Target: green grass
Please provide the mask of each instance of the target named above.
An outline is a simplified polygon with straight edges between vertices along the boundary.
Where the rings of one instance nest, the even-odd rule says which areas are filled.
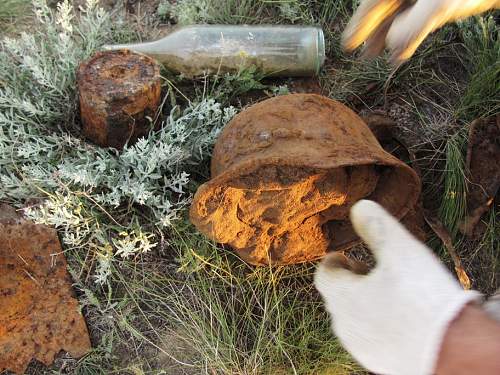
[[[198,234],[192,236],[195,243],[183,232],[179,239],[179,248],[185,255],[186,266],[194,267],[184,283],[187,296],[177,293],[171,304],[178,315],[177,320],[184,341],[192,342],[202,360],[202,364],[221,374],[228,373],[254,374],[283,372],[301,374],[319,373],[326,369],[334,367],[342,374],[358,369],[329,332],[329,320],[322,307],[319,297],[312,284],[313,265],[272,268],[255,268],[244,264],[228,251],[221,252],[205,240],[205,246],[199,247],[203,241]],[[191,302],[186,307],[186,297]]]
[[[81,281],[84,275],[74,276],[83,292],[82,299],[86,305],[88,322],[100,344],[92,354],[75,364],[75,373],[98,373],[99,369],[106,373],[133,374],[138,369],[144,373],[160,373],[160,369],[170,369],[169,374],[193,373],[232,374],[358,374],[364,373],[340,346],[329,330],[330,322],[312,282],[313,265],[272,268],[255,268],[242,263],[231,251],[221,249],[196,232],[188,222],[178,226],[170,238],[169,253],[163,257],[159,254],[123,262],[112,273],[110,283],[102,289],[90,288]],[[85,258],[76,253],[70,256],[76,269],[85,267]],[[115,353],[134,353],[125,359]]]
[[[458,234],[460,220],[463,220],[466,214],[467,194],[467,188],[466,184],[467,176],[465,169],[465,153],[467,138],[467,128],[465,127],[449,138],[446,144],[446,148],[445,152],[446,160],[443,176],[444,184],[444,191],[439,212],[443,223],[451,232],[454,237]]]
[[[500,271],[500,257],[497,250],[500,248],[500,211],[497,207],[493,207],[488,215],[483,218],[486,226],[486,229],[479,244],[470,255],[468,261],[476,264],[475,271],[477,273],[483,273],[487,276],[485,283],[488,287],[488,292],[491,293],[495,292],[498,285],[499,285]]]
[[[459,225],[467,213],[467,173],[465,163],[469,123],[476,118],[494,116],[500,113],[500,29],[492,16],[470,18],[458,25],[458,34],[461,40],[458,59],[466,73],[466,79],[453,106],[446,109],[451,125],[445,133],[439,136],[442,145],[438,147],[436,158],[443,160],[443,169],[439,179],[442,185],[439,210],[439,216],[452,235],[458,252],[465,261],[467,274],[472,275],[473,286],[491,294],[498,286],[498,268],[500,257],[498,250],[498,238],[500,231],[497,220],[498,213],[493,210],[483,217],[486,225],[482,239],[476,240],[466,238],[459,233]],[[449,262],[449,255],[441,248],[440,252],[444,260]]]
[[[0,4],[0,27],[1,31],[7,31],[16,32],[16,25],[20,22],[26,17],[30,10],[30,0],[3,0]],[[0,31],[0,36],[2,34]]]
[[[30,0],[5,0],[0,3],[0,20],[4,21],[7,20],[12,20],[15,18],[20,16],[23,11],[26,11],[30,4]]]
[[[225,1],[215,0],[180,0],[174,6],[167,0],[163,0],[160,4],[160,12],[163,18],[172,18],[183,25],[196,23],[245,24],[279,23],[296,24],[318,24],[332,26],[324,30],[330,35],[335,29],[340,30],[339,25],[334,23],[341,18],[345,21],[350,11],[352,1],[332,1],[308,0],[304,1],[294,0],[229,0]]]
[[[455,109],[454,116],[462,127],[446,141],[446,164],[444,176],[445,189],[440,210],[443,221],[451,230],[453,234],[457,233],[458,223],[465,217],[467,193],[466,184],[465,157],[468,134],[468,123],[476,118],[497,115],[500,111],[500,29],[492,17],[478,17],[463,22],[459,27],[459,32],[463,40],[463,45],[465,49],[464,62],[465,67],[469,74],[467,82]]]
[[[469,78],[467,86],[457,111],[457,117],[470,121],[475,118],[491,116],[500,112],[500,28],[495,20],[493,16],[489,17],[478,17],[474,20],[470,20],[464,21],[460,28],[461,35],[464,40],[464,45],[466,49],[466,63],[469,73]],[[496,12],[497,16],[500,12]]]

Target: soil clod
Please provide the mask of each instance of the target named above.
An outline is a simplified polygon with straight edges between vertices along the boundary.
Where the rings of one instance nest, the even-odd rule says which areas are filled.
[[[468,148],[467,152],[466,167],[469,175],[467,203],[468,215],[461,224],[460,228],[463,233],[469,236],[473,236],[475,228],[483,215],[489,211],[500,186],[500,114],[495,117],[475,120],[470,126]]]

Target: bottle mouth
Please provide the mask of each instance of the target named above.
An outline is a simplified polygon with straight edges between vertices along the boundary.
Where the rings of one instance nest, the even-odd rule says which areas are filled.
[[[326,59],[325,42],[324,32],[321,28],[317,28],[317,55],[316,70],[316,74],[319,74],[319,72],[321,68],[324,64]]]

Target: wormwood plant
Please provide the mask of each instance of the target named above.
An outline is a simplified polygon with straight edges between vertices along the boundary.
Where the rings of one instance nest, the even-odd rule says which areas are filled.
[[[98,267],[94,277],[100,283],[105,282],[110,270],[110,264],[116,256],[127,257],[148,251],[155,246],[153,230],[169,227],[189,201],[189,168],[198,163],[207,155],[220,129],[236,113],[232,107],[222,109],[214,100],[206,99],[183,110],[174,107],[169,116],[163,118],[161,130],[125,149],[120,154],[115,150],[95,147],[81,140],[77,132],[73,114],[75,110],[75,71],[80,61],[90,56],[97,47],[116,36],[108,14],[96,6],[97,0],[88,0],[79,17],[75,15],[68,1],[61,3],[54,15],[44,0],[35,0],[33,4],[40,29],[32,34],[24,33],[17,39],[5,38],[0,45],[0,198],[22,207],[28,199],[39,198],[25,212],[36,221],[58,227],[65,245],[70,249],[90,249],[90,256]]]
[[[310,10],[311,1],[287,0],[276,1],[256,0],[229,0],[225,1],[215,0],[180,0],[173,4],[167,0],[162,0],[159,5],[158,10],[158,15],[164,19],[174,19],[180,24],[185,25],[199,23],[245,24],[273,23],[314,23],[314,17]]]

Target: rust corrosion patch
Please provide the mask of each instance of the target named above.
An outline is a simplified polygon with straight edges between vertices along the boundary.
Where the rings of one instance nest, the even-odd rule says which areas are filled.
[[[127,142],[131,144],[139,138],[147,135],[152,129],[152,123],[158,110],[161,96],[160,66],[152,59],[144,55],[125,50],[99,52],[90,59],[82,63],[78,69],[77,76],[80,108],[83,130],[86,137],[100,146],[121,149]]]
[[[47,227],[26,222],[21,224],[6,224],[0,224],[0,372],[7,369],[16,373],[23,373],[33,357],[48,366],[52,363],[56,354],[65,349],[76,359],[89,351],[91,346],[85,322],[71,288],[71,281],[66,269],[66,263],[56,231]]]

